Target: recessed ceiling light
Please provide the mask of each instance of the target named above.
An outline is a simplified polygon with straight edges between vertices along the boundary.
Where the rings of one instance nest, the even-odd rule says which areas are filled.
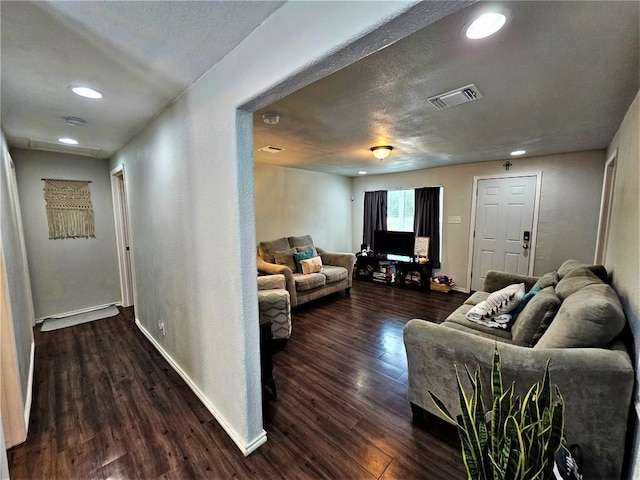
[[[58,142],[65,144],[72,145],[78,145],[79,143],[78,141],[72,138],[63,137],[58,139]]]
[[[98,91],[88,87],[76,86],[71,87],[71,91],[76,94],[83,97],[93,99],[99,99],[104,96]]]
[[[507,19],[505,15],[501,13],[485,13],[474,20],[466,30],[465,34],[470,39],[480,39],[485,38],[499,31],[505,24]]]
[[[523,155],[527,152],[524,150],[515,150],[510,153],[511,156],[516,156]]]
[[[365,171],[359,171],[358,174],[361,175],[365,175],[368,173]]]

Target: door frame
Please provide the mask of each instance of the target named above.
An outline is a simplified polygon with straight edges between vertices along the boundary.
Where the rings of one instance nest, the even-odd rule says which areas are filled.
[[[542,178],[542,171],[537,172],[521,173],[511,173],[475,176],[473,181],[471,213],[469,231],[469,242],[467,278],[467,285],[466,292],[471,292],[471,285],[473,261],[473,256],[475,244],[475,236],[474,232],[476,223],[477,207],[478,182],[482,180],[527,177],[536,177],[536,186],[534,198],[533,221],[529,251],[530,251],[528,269],[528,275],[532,274],[534,267],[537,238],[537,234]]]
[[[121,301],[124,308],[135,304],[136,293],[135,290],[135,280],[133,253],[130,247],[132,240],[128,208],[128,198],[126,184],[125,166],[122,164],[110,171],[111,184],[116,236],[121,292]],[[127,248],[129,245],[129,268],[127,268]],[[129,240],[127,245],[125,232],[128,233]],[[121,201],[124,196],[125,202]]]
[[[616,177],[616,163],[618,150],[616,148],[605,163],[603,181],[600,210],[597,232],[596,244],[594,256],[594,264],[603,264],[606,256],[612,206]]]

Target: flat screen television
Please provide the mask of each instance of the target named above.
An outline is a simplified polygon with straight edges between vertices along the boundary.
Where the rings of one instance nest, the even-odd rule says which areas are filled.
[[[376,256],[391,254],[410,257],[414,256],[415,232],[406,232],[375,230],[374,234],[373,249]]]

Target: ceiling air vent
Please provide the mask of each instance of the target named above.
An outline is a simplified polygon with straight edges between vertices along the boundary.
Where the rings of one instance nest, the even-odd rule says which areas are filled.
[[[476,100],[483,97],[482,95],[474,84],[472,84],[432,97],[428,98],[428,101],[439,110],[441,110]]]
[[[270,153],[278,153],[285,150],[284,148],[275,146],[268,145],[259,149],[259,151]]]
[[[92,147],[76,145],[67,145],[56,142],[53,142],[44,140],[30,139],[29,142],[29,146],[31,149],[70,154],[80,155],[92,157],[97,157],[101,154],[101,149]]]

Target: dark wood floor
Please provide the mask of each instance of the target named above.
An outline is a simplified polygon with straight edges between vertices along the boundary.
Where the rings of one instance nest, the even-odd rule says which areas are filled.
[[[209,478],[456,479],[465,477],[455,432],[437,423],[428,429],[413,425],[406,396],[407,372],[401,329],[409,319],[418,317],[440,322],[465,299],[467,295],[417,292],[355,281],[349,297],[339,293],[293,310],[293,334],[285,349],[274,353],[274,367],[279,397],[265,402],[265,426],[269,441],[246,459],[195,396],[136,328],[131,310],[125,310],[117,317],[52,332],[36,333],[36,360],[32,411],[27,442],[8,451],[11,479],[16,479]]]

